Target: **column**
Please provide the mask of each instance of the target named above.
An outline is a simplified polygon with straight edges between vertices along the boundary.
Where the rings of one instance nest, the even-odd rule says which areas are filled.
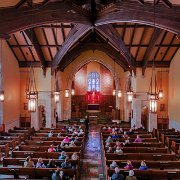
[[[139,99],[133,98],[132,103],[132,110],[131,114],[132,112],[131,117],[131,127],[133,127],[135,125],[138,129],[141,125],[141,99]]]
[[[149,115],[148,124],[148,131],[151,132],[152,132],[154,127],[155,128],[157,129],[157,114],[155,113],[151,113],[150,111]]]

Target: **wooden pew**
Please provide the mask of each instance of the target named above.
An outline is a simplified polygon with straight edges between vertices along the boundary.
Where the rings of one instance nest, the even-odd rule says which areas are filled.
[[[157,142],[157,139],[155,138],[142,138],[142,142]],[[114,143],[116,141],[125,142],[126,139],[124,138],[113,138]],[[130,142],[135,142],[133,141],[137,138],[130,138],[130,140],[129,138]],[[104,140],[108,139],[103,137],[103,141],[106,141]]]
[[[119,155],[112,153],[106,153],[105,155],[107,160],[117,160],[115,159],[124,160],[145,160],[162,161],[175,161],[176,159],[176,158],[175,154],[162,154],[156,153],[158,154],[152,153],[124,153],[123,155]]]
[[[135,171],[135,177],[136,175],[137,179],[142,178],[146,178],[151,180],[164,179],[179,179],[180,175],[180,170],[145,170],[147,171],[137,170],[135,168],[134,173]],[[109,180],[112,175],[114,172],[115,171],[111,169],[107,169],[107,179]],[[121,169],[121,172],[125,175],[123,176],[127,176],[128,175],[128,171],[127,170]]]
[[[4,153],[4,154],[6,157],[9,156],[9,144],[8,143],[4,143],[4,145],[1,141],[0,148],[0,152],[3,153]],[[2,155],[3,154],[1,154],[1,155]]]
[[[152,142],[148,143],[144,142],[140,143],[136,143],[132,142],[132,143],[126,145],[125,147],[151,147],[158,148],[163,147],[165,146],[161,143],[155,142],[154,144],[153,142],[151,143]],[[113,148],[116,144],[115,142],[111,142],[110,144]],[[103,144],[105,145],[107,143],[104,142]]]
[[[132,135],[128,135],[131,139],[132,137],[132,139],[137,137],[137,135],[138,135],[142,138],[152,138],[152,134],[130,134]],[[102,134],[103,138],[107,138],[113,134]],[[124,134],[118,134],[117,135],[121,136]]]
[[[39,141],[43,140],[41,141],[63,141],[64,138],[62,137],[36,137],[32,136],[31,139],[32,140]],[[84,137],[78,137],[78,141],[81,142],[84,140]]]
[[[168,153],[168,149],[166,148],[156,148],[142,147],[123,147],[122,149],[124,153],[160,153],[160,154],[164,153]],[[113,150],[114,152],[116,148],[112,148]]]
[[[34,137],[35,136],[40,137],[48,137],[48,133],[35,133]],[[69,137],[74,136],[75,138],[76,135],[64,133],[64,136],[68,136]],[[53,136],[56,137],[57,137],[58,133],[53,133]],[[85,135],[79,135],[81,136],[77,136],[79,137],[83,137]]]
[[[172,169],[170,170],[174,169],[177,169],[177,167],[180,167],[180,161],[146,161],[146,165],[147,165],[149,169]],[[131,161],[134,168],[137,169],[139,168],[141,164],[141,160],[133,160]],[[117,164],[119,167],[120,168],[124,168],[127,162],[128,161],[116,160],[115,160]],[[110,165],[112,162],[112,160],[106,160],[106,164],[109,168],[110,166]]]
[[[15,178],[20,175],[23,175],[28,177],[29,178],[41,178],[46,177],[50,178],[52,175],[53,171],[57,170],[55,169],[57,168],[13,168],[1,167],[0,170],[0,175],[12,175],[16,176],[13,178]],[[64,174],[69,176],[75,180],[77,179],[76,174],[76,170],[74,169],[59,169],[64,172]]]
[[[179,154],[179,152],[178,152],[180,149],[180,139],[177,139],[172,141],[172,146],[171,147],[173,151],[177,154]]]
[[[60,154],[59,152],[54,152],[50,153],[48,152],[44,152],[28,151],[12,151],[12,157],[15,158],[27,158],[25,157],[29,156],[33,158],[39,158],[39,157],[47,159],[52,159],[50,158],[54,159],[58,159],[58,158]],[[71,157],[73,153],[74,152],[67,152],[68,156]],[[77,154],[80,158],[80,152],[77,152]]]
[[[38,145],[49,146],[53,144],[55,146],[59,145],[60,143],[61,145],[61,141],[36,141],[28,140],[24,143],[27,145]],[[74,144],[78,145],[76,146],[81,146],[81,144],[83,148],[83,143],[79,142],[78,142]]]
[[[24,145],[20,145],[19,147],[19,151],[36,151],[43,152],[47,152],[49,148],[49,146],[34,146]],[[68,152],[80,152],[82,150],[82,146],[75,146],[77,147],[72,147],[62,148],[63,151]]]

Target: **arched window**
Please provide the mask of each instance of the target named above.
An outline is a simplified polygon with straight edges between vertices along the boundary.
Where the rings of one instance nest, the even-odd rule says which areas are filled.
[[[100,90],[100,77],[99,73],[95,72],[90,72],[88,76],[88,91],[95,91],[99,92]]]

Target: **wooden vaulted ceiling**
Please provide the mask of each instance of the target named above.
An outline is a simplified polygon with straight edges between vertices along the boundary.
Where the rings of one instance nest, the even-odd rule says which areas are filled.
[[[180,31],[180,1],[176,0],[155,0],[154,5],[152,0],[130,0],[126,2],[117,0],[75,0],[71,1],[57,0],[4,0],[0,2],[0,37],[3,38],[11,37],[6,40],[18,62],[20,67],[26,67],[31,65],[37,67],[42,67],[44,74],[46,71],[46,67],[51,67],[54,69],[64,70],[71,62],[85,50],[98,50],[106,52],[107,54],[126,70],[132,70],[135,72],[136,67],[142,67],[143,75],[147,66],[152,66],[153,59],[157,67],[169,67],[172,60],[180,45],[180,41],[179,37]],[[154,17],[156,18],[154,25]]]

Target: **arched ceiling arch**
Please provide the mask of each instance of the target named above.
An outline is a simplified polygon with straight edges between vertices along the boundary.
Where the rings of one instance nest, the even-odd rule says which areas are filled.
[[[57,22],[61,22],[78,23],[82,24],[99,26],[99,25],[112,23],[119,22],[134,22],[154,26],[154,13],[152,3],[146,3],[142,4],[132,1],[118,1],[109,5],[101,9],[92,15],[89,11],[81,7],[74,4],[70,1],[60,1],[54,2],[49,1],[48,5],[44,6],[41,4],[35,4],[30,7],[24,7],[17,9],[14,7],[0,8],[0,26],[1,24],[0,33],[0,37],[3,38],[7,37],[10,34],[22,30],[38,26],[43,24]],[[156,27],[170,31],[176,34],[180,34],[180,24],[176,22],[180,22],[180,6],[173,6],[172,8],[168,8],[164,6],[158,5],[156,8],[156,21],[155,25]]]
[[[13,0],[19,2],[14,6],[0,8],[0,38],[8,38],[9,34],[13,40],[7,41],[15,56],[19,63],[20,67],[24,66],[28,66],[29,57],[31,55],[33,63],[29,63],[37,66],[41,65],[44,73],[45,73],[47,67],[52,65],[63,71],[73,59],[75,57],[80,53],[88,49],[98,49],[105,52],[114,59],[126,70],[135,70],[137,66],[143,67],[143,73],[149,64],[152,64],[153,55],[157,65],[167,67],[177,51],[179,47],[179,40],[176,40],[180,32],[180,5],[171,4],[169,0],[159,0],[154,4],[148,0],[134,0],[120,1],[108,0],[107,3],[100,3],[103,1],[89,0],[80,1],[76,0]],[[84,35],[88,34],[88,30],[89,28],[92,32],[97,31],[104,40],[100,42],[96,40],[92,42],[84,47],[83,41]],[[22,30],[22,34],[26,42],[25,44],[20,44],[14,32],[18,31]],[[57,34],[54,27],[57,27],[60,26],[62,32],[63,42],[59,44]],[[44,28],[49,26],[45,23],[51,23],[53,35],[48,38]],[[142,27],[143,31],[140,31],[139,42],[134,38],[137,34],[135,28]],[[68,36],[64,31],[67,23],[72,24],[70,25],[71,30]],[[45,38],[45,43],[42,42],[39,31],[42,31],[42,33]],[[48,40],[53,38],[55,42],[55,46],[49,43]],[[50,56],[47,56],[47,52],[43,51],[46,45]],[[79,26],[79,31],[72,27]],[[19,61],[18,54],[22,54]],[[124,27],[123,30],[117,28],[119,27]],[[158,55],[163,51],[163,56]],[[129,27],[131,28],[130,36],[129,34]],[[27,30],[30,28],[31,33]],[[128,35],[130,40],[127,40]],[[118,23],[120,22],[127,22],[125,23]],[[33,33],[33,38],[31,37]],[[34,51],[36,52],[34,56]]]

